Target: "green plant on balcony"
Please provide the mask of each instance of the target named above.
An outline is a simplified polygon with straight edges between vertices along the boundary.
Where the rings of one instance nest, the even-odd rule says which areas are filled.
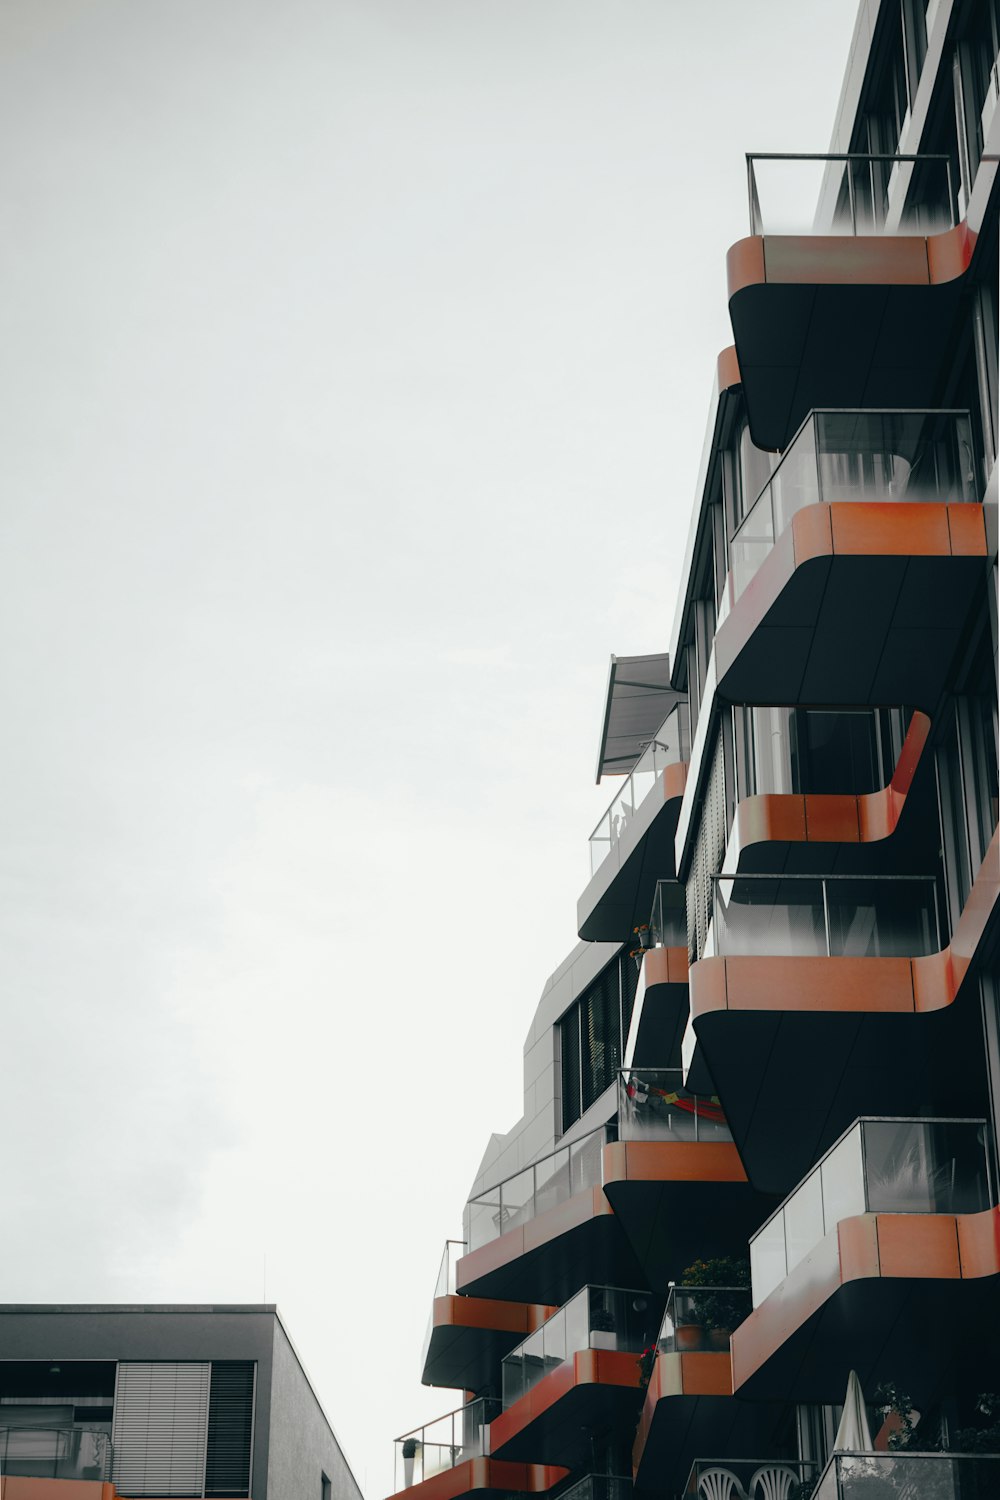
[[[960,1428],[954,1432],[950,1446],[953,1451],[970,1454],[1000,1454],[1000,1396],[994,1393],[982,1393],[976,1398],[975,1409],[977,1415],[984,1419],[984,1424]]]
[[[887,1438],[888,1451],[899,1452],[916,1449],[928,1451],[937,1446],[923,1437],[921,1441],[917,1441],[912,1400],[894,1382],[886,1382],[877,1387],[874,1394],[875,1403],[881,1410],[886,1421],[892,1428]]]
[[[750,1287],[750,1269],[748,1261],[733,1257],[716,1257],[696,1260],[681,1273],[681,1284],[686,1287],[707,1289],[693,1299],[693,1316],[696,1323],[710,1335],[715,1331],[726,1336],[720,1343],[727,1343],[729,1334],[744,1321],[749,1311],[749,1298],[738,1289]]]

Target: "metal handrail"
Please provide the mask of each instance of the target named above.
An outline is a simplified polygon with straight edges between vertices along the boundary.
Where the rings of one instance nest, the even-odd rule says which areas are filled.
[[[798,440],[816,416],[913,416],[970,418],[969,408],[853,407],[841,407],[826,406],[810,409],[785,447],[778,462],[754,498],[748,510],[733,533],[732,539],[734,543],[750,519],[759,502],[769,489]]]
[[[472,1401],[453,1409],[430,1421],[397,1437],[393,1441],[398,1444],[410,1438],[415,1438],[422,1442],[419,1435],[438,1424],[473,1411],[477,1407],[481,1407],[484,1412],[489,1405],[499,1410],[501,1404],[497,1398],[487,1397],[480,1397]],[[428,1446],[450,1446],[446,1444],[428,1444]]]
[[[652,738],[644,745],[641,753],[623,780],[623,785],[615,795],[590,834],[588,842],[592,844],[615,805],[621,797],[625,787],[632,782],[632,778],[640,768],[639,763],[651,747],[656,747],[668,752],[672,747],[661,743],[658,737],[666,724],[682,709],[687,707],[686,700],[678,700],[661,722]],[[609,827],[608,853],[621,836]],[[684,752],[683,743],[683,735],[680,735],[678,745],[678,757],[676,761],[668,761],[664,764],[678,764]],[[654,788],[650,789],[637,803],[633,794],[632,809],[634,813]],[[654,785],[659,776],[663,772],[654,774]],[[678,719],[678,729],[684,727]]]
[[[509,1174],[503,1179],[496,1182],[490,1187],[482,1189],[467,1200],[470,1205],[491,1194],[524,1173],[545,1165],[553,1157],[578,1145],[603,1132],[609,1142],[615,1138],[610,1133],[614,1128],[608,1121],[569,1141],[564,1140],[561,1144],[545,1155]]]
[[[837,153],[780,153],[756,152],[745,154],[748,179],[748,203],[751,234],[763,234],[763,221],[760,209],[753,164],[758,161],[793,161],[888,163],[896,166],[944,162],[947,185],[949,216],[954,228],[954,192],[951,159],[947,153],[871,153],[859,152]],[[852,173],[848,173],[846,177],[851,214],[852,230],[857,233],[857,222]]]

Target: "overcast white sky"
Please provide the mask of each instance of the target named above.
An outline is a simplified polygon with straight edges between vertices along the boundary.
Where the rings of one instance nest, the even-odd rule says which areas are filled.
[[[575,902],[587,878],[587,835],[614,788],[594,789],[593,771],[608,654],[666,648],[716,355],[727,342],[724,251],[747,230],[744,151],[825,149],[854,18],[854,0],[725,0],[698,5],[666,0],[0,0],[0,707],[0,888],[4,1173],[0,1300],[261,1300],[277,1299],[369,1500],[392,1488],[392,1437],[457,1403],[418,1384],[420,1348],[437,1264],[488,1138],[520,1114],[521,1043],[545,977],[573,945]]]

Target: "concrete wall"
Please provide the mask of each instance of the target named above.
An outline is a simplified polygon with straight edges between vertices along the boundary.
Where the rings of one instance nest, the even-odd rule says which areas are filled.
[[[254,1500],[267,1500],[258,1480],[268,1472],[268,1415],[275,1308],[265,1305],[186,1306],[168,1305],[0,1305],[0,1358],[11,1360],[150,1360],[191,1361],[240,1359],[257,1361],[257,1388],[251,1488]]]
[[[62,1306],[0,1305],[0,1359],[66,1361],[77,1359],[160,1361],[256,1360],[257,1372],[251,1487],[252,1500],[322,1500],[321,1476],[324,1471],[331,1481],[332,1500],[361,1500],[359,1489],[273,1305],[185,1306]]]
[[[273,1325],[273,1346],[270,1401],[271,1429],[266,1492],[267,1500],[322,1500],[322,1474],[330,1480],[332,1500],[361,1500],[361,1492],[280,1320],[276,1318]],[[259,1485],[255,1490],[255,1500],[261,1492]]]
[[[556,1024],[581,993],[621,949],[617,944],[579,942],[546,982],[524,1045],[524,1113],[508,1133],[492,1135],[468,1197],[498,1183],[552,1151],[563,1140],[572,1141],[607,1120],[616,1109],[615,1090],[610,1089],[561,1137],[561,1065]]]

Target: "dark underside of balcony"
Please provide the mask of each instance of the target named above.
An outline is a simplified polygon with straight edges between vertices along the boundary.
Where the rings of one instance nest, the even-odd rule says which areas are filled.
[[[674,872],[674,844],[683,787],[681,767],[667,766],[662,783],[657,784],[636,811],[623,834],[593,875],[578,902],[577,919],[579,936],[586,941],[626,941],[637,924],[648,922],[658,879],[671,878]]]
[[[680,1280],[682,1270],[698,1258],[744,1254],[750,1236],[776,1207],[776,1200],[755,1191],[747,1182],[715,1181],[661,1181],[623,1180],[607,1183],[605,1191],[641,1266],[647,1285],[656,1292],[665,1293],[670,1282]]]
[[[852,1281],[835,1290],[819,1310],[796,1328],[791,1308],[776,1310],[786,1326],[794,1324],[781,1344],[738,1388],[738,1395],[751,1400],[842,1403],[850,1370],[856,1371],[866,1392],[883,1382],[893,1382],[906,1392],[918,1409],[926,1409],[953,1380],[972,1395],[995,1384],[996,1327],[1000,1304],[1000,1278],[938,1280],[873,1277]]]
[[[695,1458],[734,1458],[752,1454],[763,1457],[780,1452],[776,1441],[787,1424],[785,1408],[769,1403],[752,1403],[738,1400],[731,1395],[682,1395],[664,1396],[656,1403],[634,1477],[634,1488],[645,1493],[680,1492]]]
[[[595,1441],[631,1429],[639,1412],[643,1393],[638,1383],[638,1354],[626,1356],[635,1367],[634,1385],[591,1383],[574,1385],[554,1403],[530,1418],[506,1439],[502,1438],[497,1453],[501,1458],[533,1463],[556,1464],[573,1469],[592,1462]],[[507,1418],[518,1413],[514,1405],[493,1426],[493,1433],[502,1433]],[[534,1392],[524,1399],[529,1402]]]
[[[965,994],[942,1011],[914,1014],[814,1011],[718,1010],[696,1018],[699,1048],[726,1103],[727,1119],[748,1174],[759,1190],[785,1196],[852,1121],[863,1115],[903,1116],[925,1113],[966,1117],[986,1112],[987,1102],[979,1007],[975,993]],[[841,960],[817,959],[816,964],[837,964]],[[878,1005],[878,993],[873,991],[870,1004]]]
[[[811,703],[857,705],[902,702],[934,712],[964,626],[985,577],[985,557],[944,555],[819,555],[795,563],[791,530],[782,535],[715,638],[720,695],[736,702]],[[879,541],[873,526],[871,550],[877,554]],[[859,523],[870,507],[857,505]]]
[[[464,1294],[518,1301],[561,1305],[584,1284],[630,1286],[642,1285],[642,1271],[619,1222],[611,1212],[586,1212],[586,1197],[593,1201],[594,1195],[589,1193],[578,1202],[574,1199],[550,1213],[552,1234],[541,1242],[520,1251],[508,1234],[459,1261],[460,1288]],[[557,1216],[565,1215],[566,1228],[556,1233]],[[538,1219],[525,1227],[529,1231],[538,1229]]]
[[[812,408],[925,408],[940,400],[940,376],[963,294],[960,280],[939,285],[790,284],[772,280],[739,288],[730,298],[730,313],[751,434],[756,447],[782,450]],[[856,248],[848,239],[840,244],[849,252]]]
[[[446,1324],[433,1327],[426,1351],[422,1376],[422,1384],[458,1390],[479,1391],[493,1381],[499,1362],[526,1336],[524,1331],[506,1331],[484,1328]]]

